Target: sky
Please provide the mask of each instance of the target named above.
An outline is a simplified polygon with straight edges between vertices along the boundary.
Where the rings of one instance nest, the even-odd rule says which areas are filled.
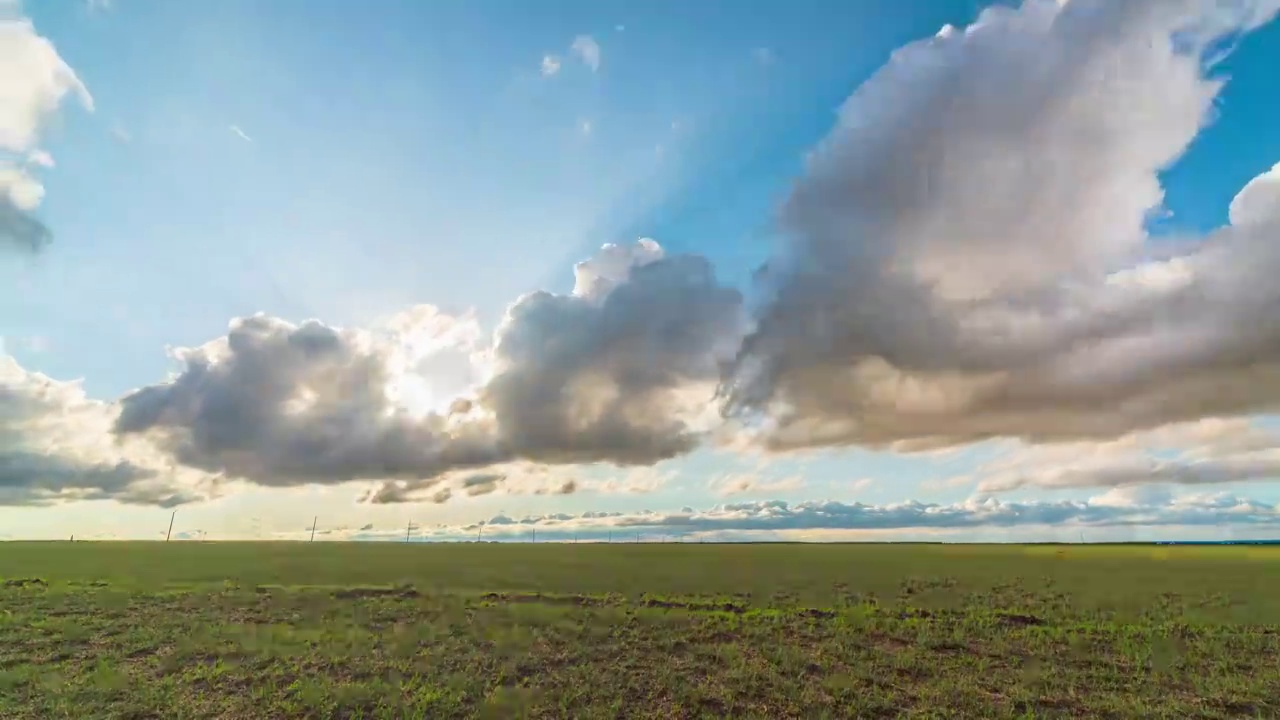
[[[619,539],[1052,541],[1280,538],[1280,290],[1280,77],[1280,0],[1072,0],[893,2],[604,2],[381,2],[360,14],[340,0],[194,3],[141,0],[0,0],[0,538],[162,539],[173,515],[177,538],[250,539],[333,539]]]

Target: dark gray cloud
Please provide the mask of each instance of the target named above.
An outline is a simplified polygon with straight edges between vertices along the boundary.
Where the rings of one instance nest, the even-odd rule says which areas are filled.
[[[579,488],[579,484],[576,480],[570,479],[562,482],[557,486],[545,491],[541,489],[535,491],[535,494],[547,494],[566,495],[575,493]]]
[[[1280,270],[1280,170],[1255,180],[1233,203],[1230,225],[1198,240],[1186,254],[1150,259],[1144,223],[1163,201],[1159,172],[1178,158],[1208,120],[1223,80],[1206,76],[1201,53],[1225,32],[1243,31],[1275,16],[1277,3],[1190,0],[1124,2],[1031,0],[1018,8],[992,7],[964,31],[951,28],[901,49],[845,103],[837,127],[816,150],[782,212],[790,243],[759,275],[766,302],[723,389],[729,414],[757,421],[764,443],[776,449],[844,444],[927,448],[1004,436],[1043,441],[1108,437],[1177,421],[1271,410],[1280,405],[1280,326],[1273,311],[1280,297],[1271,278]]]
[[[60,497],[71,496],[80,499],[128,498],[127,489],[138,481],[154,477],[155,472],[123,461],[112,464],[104,462],[98,463],[80,461],[74,458],[21,449],[10,448],[0,452],[0,504],[20,505],[25,504],[49,504]],[[163,500],[156,498],[157,504],[165,504]]]
[[[30,213],[19,208],[6,196],[0,193],[0,249],[7,248],[33,252],[41,249],[51,241],[52,234],[44,224]]]
[[[505,475],[498,473],[485,473],[469,476],[463,479],[461,483],[461,488],[465,491],[468,496],[478,496],[492,493],[497,490],[500,484],[506,479]]]

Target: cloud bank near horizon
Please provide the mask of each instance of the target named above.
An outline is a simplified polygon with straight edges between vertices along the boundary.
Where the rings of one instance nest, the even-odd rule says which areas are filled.
[[[788,241],[760,272],[751,299],[719,281],[709,260],[696,254],[669,255],[653,240],[607,246],[577,266],[571,293],[535,292],[515,300],[491,336],[470,316],[453,317],[425,304],[365,329],[258,316],[234,319],[224,337],[173,352],[177,373],[108,404],[7,362],[0,387],[7,405],[0,431],[0,497],[22,502],[98,497],[171,504],[218,494],[241,483],[272,487],[364,481],[368,503],[433,502],[497,491],[574,492],[578,484],[537,479],[525,467],[648,466],[707,446],[771,452],[850,446],[922,450],[1000,439],[1040,449],[1046,443],[1098,444],[1273,411],[1280,403],[1280,294],[1272,280],[1280,266],[1280,164],[1248,183],[1231,204],[1228,224],[1182,249],[1152,259],[1144,224],[1164,199],[1158,173],[1176,161],[1210,118],[1222,84],[1206,57],[1222,37],[1255,29],[1280,11],[1276,0],[1175,0],[1144,2],[1030,0],[1019,7],[989,7],[974,23],[902,47],[844,103],[836,128],[814,151],[781,212]],[[1219,452],[1216,467],[1190,460],[1159,467],[1124,461],[1075,470],[1045,470],[1041,457],[975,479],[989,495],[1032,485],[1072,487],[1271,479],[1275,438],[1255,434],[1249,448]],[[55,88],[23,85],[22,96],[45,117],[69,91],[90,97],[68,67]],[[36,124],[14,114],[3,149],[33,148]]]
[[[828,501],[793,503],[775,500],[721,504],[701,511],[687,507],[675,512],[609,512],[557,513],[516,517],[501,513],[478,523],[415,527],[411,537],[425,541],[473,540],[526,541],[535,536],[540,541],[578,541],[683,540],[819,539],[846,536],[876,537],[876,533],[904,531],[941,535],[987,530],[1014,531],[1050,527],[1068,530],[1074,542],[1082,531],[1091,535],[1123,533],[1126,529],[1143,528],[1195,529],[1226,525],[1250,528],[1263,533],[1280,531],[1280,507],[1226,493],[1175,495],[1166,490],[1123,488],[1078,501],[1002,501],[992,498],[945,504],[910,501],[882,505]],[[343,527],[328,530],[322,535],[329,540],[404,540],[406,528],[376,528],[369,524],[357,530]],[[306,539],[311,528],[274,534],[275,539]]]

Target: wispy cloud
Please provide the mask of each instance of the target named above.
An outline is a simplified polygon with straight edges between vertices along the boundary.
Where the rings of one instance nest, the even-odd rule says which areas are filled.
[[[779,493],[790,492],[804,488],[806,483],[800,475],[795,474],[779,478],[770,478],[751,473],[742,474],[728,474],[717,477],[711,481],[710,486],[714,493],[722,498],[737,495],[775,495]]]
[[[113,5],[113,0],[85,0],[86,7],[90,12],[94,12],[110,10]]]
[[[253,139],[242,129],[237,125],[233,124],[228,127],[230,132],[247,142],[253,142]]]
[[[584,482],[580,483],[578,489],[588,492],[595,492],[617,494],[646,494],[654,492],[666,486],[675,476],[675,472],[659,470],[653,467],[636,467],[604,480]]]
[[[593,72],[598,71],[601,63],[601,48],[598,42],[594,38],[589,35],[580,35],[574,39],[570,48],[571,52],[579,57],[583,63],[589,67]]]
[[[599,71],[602,52],[599,43],[589,35],[579,35],[573,40],[568,49],[568,55],[572,58],[577,58],[593,72]],[[545,53],[542,58],[540,68],[541,74],[546,77],[556,76],[563,67],[562,59],[558,54],[552,53]]]
[[[944,482],[960,485],[976,483],[978,493],[997,494],[1028,488],[1055,489],[1132,486],[1147,483],[1169,483],[1179,485],[1209,485],[1235,482],[1268,481],[1280,478],[1280,432],[1251,418],[1210,418],[1193,422],[1174,424],[1155,430],[1129,434],[1112,441],[1067,443],[1044,445],[1021,445],[970,475],[957,476]]]

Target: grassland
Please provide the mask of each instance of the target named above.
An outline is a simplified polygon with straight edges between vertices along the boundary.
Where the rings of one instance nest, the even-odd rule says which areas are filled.
[[[623,718],[777,718],[1002,717],[1179,718],[1280,717],[1280,547],[831,545],[630,545],[103,543],[2,543],[0,552],[0,718]]]

